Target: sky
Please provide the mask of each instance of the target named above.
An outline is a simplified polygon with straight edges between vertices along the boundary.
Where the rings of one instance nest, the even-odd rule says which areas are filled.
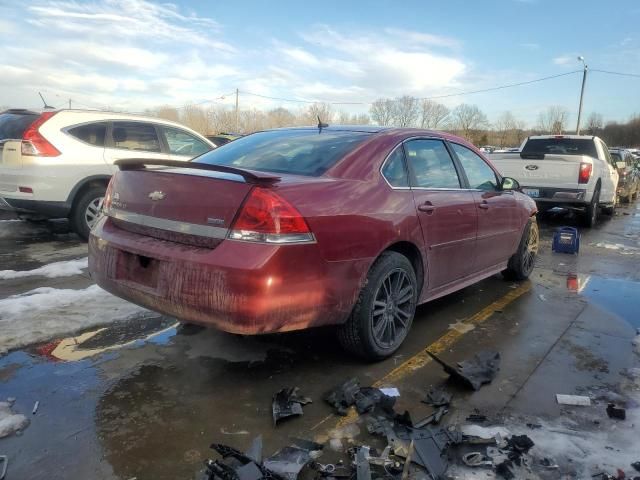
[[[374,99],[406,95],[429,98],[528,81],[575,71],[571,74],[518,87],[436,99],[451,108],[462,102],[478,105],[492,121],[507,109],[531,126],[539,113],[552,105],[564,106],[575,123],[583,68],[576,56],[583,55],[589,67],[584,102],[584,113],[600,112],[606,121],[624,121],[640,111],[640,77],[605,74],[591,69],[640,74],[640,0],[612,0],[591,5],[591,0],[496,0],[479,2],[411,0],[323,1],[214,1],[178,0],[168,3],[139,0],[0,0],[0,107],[41,108],[40,91],[51,106],[85,107],[135,111],[166,105],[179,107],[189,103],[233,105],[238,88],[240,108],[303,108],[307,104],[290,100],[335,102],[334,109],[357,113],[367,112]]]

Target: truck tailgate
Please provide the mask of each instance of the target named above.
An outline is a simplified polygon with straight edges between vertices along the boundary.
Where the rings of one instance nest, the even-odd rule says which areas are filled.
[[[502,175],[514,178],[524,187],[549,187],[574,189],[578,187],[579,170],[581,162],[593,163],[589,157],[578,155],[545,155],[545,159],[522,159],[519,154],[493,154],[488,157]]]

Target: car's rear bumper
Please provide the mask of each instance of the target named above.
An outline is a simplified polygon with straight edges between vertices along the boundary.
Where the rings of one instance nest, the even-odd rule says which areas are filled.
[[[523,186],[522,189],[525,192],[533,190],[538,192],[538,196],[530,196],[538,205],[547,208],[557,207],[576,208],[585,208],[589,203],[586,189],[555,188],[549,187]]]
[[[69,215],[72,206],[65,202],[55,202],[35,200],[10,198],[6,197],[0,197],[0,210],[5,210],[12,211],[17,213],[32,214],[38,215],[50,218],[63,218]]]
[[[89,269],[94,280],[104,289],[116,295],[153,310],[173,316],[182,321],[211,326],[233,333],[256,334],[289,331],[324,325],[339,324],[346,320],[356,300],[362,280],[369,266],[370,259],[351,260],[342,262],[328,262],[321,258],[317,244],[306,244],[281,246],[225,240],[214,249],[189,246],[148,237],[119,229],[106,217],[92,231],[89,241]]]

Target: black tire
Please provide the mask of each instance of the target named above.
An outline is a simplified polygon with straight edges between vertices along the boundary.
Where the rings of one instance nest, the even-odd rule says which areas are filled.
[[[600,189],[598,186],[595,192],[589,205],[588,205],[584,214],[583,221],[584,227],[591,228],[595,226],[597,222],[599,210],[599,203]]]
[[[381,360],[390,356],[398,349],[408,334],[415,314],[418,292],[416,274],[410,261],[400,253],[390,251],[382,254],[371,267],[365,284],[351,314],[346,323],[338,327],[338,339],[345,350],[368,360]]]
[[[91,226],[87,217],[89,206],[92,205],[92,212],[99,206],[95,203],[98,202],[101,207],[101,201],[104,197],[106,191],[106,187],[92,187],[80,194],[74,203],[73,209],[69,218],[72,231],[73,231],[84,240],[88,240]]]
[[[519,281],[527,279],[532,272],[535,264],[535,259],[538,253],[539,239],[539,232],[536,217],[531,217],[526,225],[517,251],[509,260],[507,268],[502,273],[505,279]]]
[[[615,214],[616,204],[613,204],[615,205],[600,208],[602,212],[603,213],[608,216],[612,216]]]

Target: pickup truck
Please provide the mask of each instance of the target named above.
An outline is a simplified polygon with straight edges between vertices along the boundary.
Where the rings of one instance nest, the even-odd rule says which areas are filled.
[[[510,153],[490,154],[488,157],[503,176],[514,178],[520,183],[523,193],[527,194],[535,200],[540,213],[555,207],[575,210],[582,213],[585,226],[591,227],[596,223],[600,209],[607,214],[612,215],[615,209],[618,178],[616,166],[605,143],[599,138],[595,136],[565,135],[550,135],[546,136],[530,136],[522,144],[519,153]]]

